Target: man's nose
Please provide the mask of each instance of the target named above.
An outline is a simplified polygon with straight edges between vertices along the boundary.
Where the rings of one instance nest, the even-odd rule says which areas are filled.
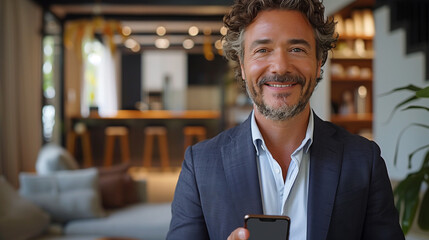
[[[289,57],[287,52],[283,50],[279,50],[274,52],[275,53],[271,56],[270,69],[271,73],[274,74],[282,75],[288,73],[290,73],[291,64],[290,57]]]

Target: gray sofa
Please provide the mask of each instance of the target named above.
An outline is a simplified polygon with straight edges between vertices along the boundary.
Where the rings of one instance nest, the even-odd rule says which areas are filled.
[[[168,230],[171,217],[171,205],[169,202],[163,203],[149,203],[145,201],[145,197],[139,199],[139,201],[120,208],[112,209],[101,209],[93,204],[75,209],[75,217],[66,212],[68,211],[60,212],[69,216],[63,218],[63,222],[54,222],[53,219],[58,219],[58,213],[52,213],[55,204],[60,205],[59,203],[64,196],[57,197],[54,201],[50,201],[42,200],[51,205],[50,209],[43,204],[38,203],[37,197],[28,197],[28,193],[23,193],[21,188],[19,193],[8,184],[4,178],[0,175],[0,239],[5,240],[23,240],[27,239],[46,240],[92,240],[99,239],[103,237],[115,237],[150,240],[158,240],[165,239]],[[139,181],[139,191],[144,191],[144,181]],[[87,210],[86,208],[98,209],[99,213],[92,210]],[[73,205],[73,199],[65,205]],[[81,199],[87,197],[82,197],[78,194],[76,199]],[[79,213],[79,211],[86,211],[86,214]],[[66,194],[65,198],[72,198]]]
[[[171,217],[171,201],[148,202],[147,184],[146,180],[131,178],[128,165],[122,165],[106,168],[96,168],[78,169],[74,159],[63,149],[57,146],[47,146],[41,150],[36,166],[37,173],[20,173],[20,188],[16,191],[0,174],[0,240],[24,240],[28,239],[45,240],[93,240],[107,237],[114,238],[125,238],[151,240],[158,240],[165,239],[167,234]]]
[[[68,240],[72,239],[81,240],[94,240],[103,237],[122,237],[149,240],[164,240],[166,237],[171,216],[170,207],[170,203],[163,203],[157,204],[153,203],[141,204],[134,204],[121,209],[109,212],[106,217],[91,219],[73,220],[64,225],[63,229],[61,234],[55,233],[46,233],[43,235],[36,238],[38,240]]]

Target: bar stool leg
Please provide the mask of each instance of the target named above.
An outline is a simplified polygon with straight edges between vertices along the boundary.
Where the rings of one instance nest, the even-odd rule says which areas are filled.
[[[150,135],[146,134],[145,141],[144,153],[143,160],[143,166],[147,168],[150,168],[151,166],[151,160],[153,144],[153,135]]]
[[[200,141],[202,141],[206,139],[207,132],[205,128],[206,127],[198,126],[188,126],[183,129],[184,139],[184,153],[186,150],[186,148],[194,143],[193,141],[196,140],[199,142]]]
[[[71,131],[68,133],[67,140],[67,148],[68,152],[74,156],[75,156],[76,144],[77,137],[81,137],[82,144],[82,148],[84,160],[83,165],[84,168],[91,167],[93,164],[91,149],[90,137],[89,132],[84,132],[79,134],[74,132],[75,131]]]
[[[130,162],[130,153],[128,135],[129,137],[129,132],[127,128],[122,126],[110,126],[105,129],[105,135],[106,139],[105,146],[105,154],[104,165],[106,166],[110,166],[113,164],[113,160],[115,144],[117,138],[120,144],[120,149],[122,160],[121,158],[122,163],[129,162]]]
[[[184,146],[184,151],[186,151],[187,147],[191,145],[192,143],[192,135],[185,135]]]
[[[125,135],[121,137],[121,145],[122,161],[127,163],[130,162],[130,156],[129,141],[127,136]]]
[[[206,136],[206,132],[199,134],[198,137],[198,141],[202,141],[206,139],[207,137]]]
[[[105,153],[104,166],[106,166],[107,167],[112,165],[113,159],[114,145],[114,141],[115,137],[113,136],[106,136],[105,149]]]
[[[84,132],[82,136],[82,140],[84,157],[84,166],[85,168],[93,166],[93,163],[91,151],[90,137],[88,132]]]
[[[69,153],[73,155],[75,154],[76,134],[75,132],[71,131],[70,130],[67,136],[67,149]]]
[[[161,166],[163,170],[167,170],[170,168],[169,163],[169,157],[167,145],[167,140],[166,135],[159,135],[159,144],[161,159]]]

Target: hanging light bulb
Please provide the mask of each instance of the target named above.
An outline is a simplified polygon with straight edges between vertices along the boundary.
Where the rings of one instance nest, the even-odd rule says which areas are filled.
[[[130,49],[134,52],[139,52],[141,48],[140,45],[141,44],[136,44],[135,46]]]
[[[132,33],[132,29],[128,26],[124,26],[122,29],[122,33],[124,36],[128,36]]]
[[[182,42],[184,43],[182,44],[185,49],[192,49],[194,46],[194,41],[191,39],[186,39]]]
[[[163,26],[159,26],[158,28],[157,26],[156,33],[158,36],[164,36],[166,33],[166,28]]]
[[[220,29],[220,31],[221,35],[225,36],[227,33],[227,28],[224,26],[223,25]]]
[[[165,49],[169,47],[170,43],[168,39],[164,38],[158,38],[157,40],[156,38],[155,45],[156,47],[161,49]]]
[[[216,41],[215,44],[215,48],[219,50],[223,48],[222,43],[222,42],[220,39]]]
[[[136,45],[139,45],[136,40],[132,39],[133,38],[129,38],[125,41],[124,45],[126,45],[124,46],[130,49],[134,48]]]
[[[194,36],[198,35],[199,31],[198,27],[194,26],[192,26],[188,29],[188,33],[190,36]]]

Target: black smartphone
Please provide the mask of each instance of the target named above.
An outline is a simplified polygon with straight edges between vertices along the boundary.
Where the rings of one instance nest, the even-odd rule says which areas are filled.
[[[249,230],[250,235],[249,240],[288,240],[289,238],[290,222],[290,218],[286,216],[261,215],[260,215],[246,215],[244,218],[245,223],[245,227]]]

